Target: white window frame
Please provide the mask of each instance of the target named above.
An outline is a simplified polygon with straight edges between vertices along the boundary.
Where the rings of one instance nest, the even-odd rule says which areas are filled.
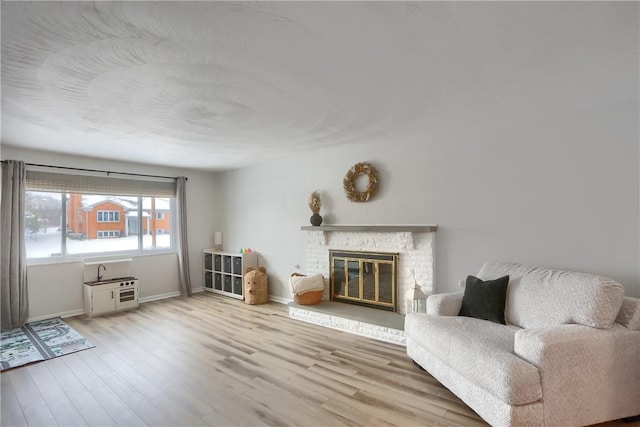
[[[97,233],[97,237],[100,238],[109,238],[120,237],[120,231],[118,230],[98,230]]]
[[[75,261],[94,256],[141,256],[171,253],[177,253],[177,203],[175,191],[175,180],[167,179],[150,180],[107,178],[110,182],[103,188],[111,188],[102,193],[103,184],[102,179],[96,180],[97,175],[73,175],[55,172],[44,171],[36,167],[27,171],[27,191],[40,192],[48,192],[61,195],[61,239],[60,252],[44,257],[31,257],[26,259],[29,265]],[[126,197],[138,197],[138,223],[142,230],[143,219],[142,198],[149,197],[164,198],[169,199],[171,216],[170,223],[171,243],[169,247],[145,248],[143,242],[143,233],[139,231],[137,248],[118,251],[100,252],[88,252],[68,254],[67,249],[67,200],[70,193],[93,195],[98,194]],[[117,213],[118,221],[111,221],[107,223],[118,222],[123,219],[127,222],[127,217],[124,212],[112,211]]]
[[[102,223],[116,223],[120,222],[120,211],[114,210],[101,210],[97,211],[97,222]],[[107,219],[105,221],[105,217],[106,215]]]

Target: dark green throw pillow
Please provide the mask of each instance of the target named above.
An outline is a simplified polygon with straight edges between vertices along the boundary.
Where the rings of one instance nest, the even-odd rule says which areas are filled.
[[[460,316],[472,317],[491,321],[502,324],[506,324],[505,317],[505,310],[507,290],[509,280],[509,276],[507,275],[494,280],[484,281],[473,276],[468,276],[467,279],[461,309],[459,313]]]

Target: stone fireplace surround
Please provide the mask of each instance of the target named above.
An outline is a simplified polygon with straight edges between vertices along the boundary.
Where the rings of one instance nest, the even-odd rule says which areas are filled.
[[[330,226],[301,227],[307,233],[306,258],[307,274],[322,274],[325,279],[324,301],[318,306],[304,306],[290,305],[290,317],[317,324],[399,344],[405,344],[404,331],[395,326],[386,327],[379,322],[367,323],[368,314],[363,320],[359,318],[364,308],[337,302],[329,302],[329,277],[330,273],[329,258],[329,249],[369,252],[382,252],[399,253],[398,288],[398,307],[400,314],[406,314],[406,305],[404,295],[417,282],[426,294],[434,292],[434,271],[435,235],[438,225],[400,225],[396,226],[362,225],[350,225]],[[391,318],[389,323],[396,326],[402,319]],[[339,304],[334,311],[330,305]],[[373,318],[378,317],[380,313],[374,313]],[[364,309],[376,312],[381,311],[374,309]],[[397,317],[399,314],[387,313]]]

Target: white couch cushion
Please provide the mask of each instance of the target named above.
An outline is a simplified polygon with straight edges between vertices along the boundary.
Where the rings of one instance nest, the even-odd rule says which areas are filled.
[[[457,316],[460,311],[464,294],[461,292],[457,293],[446,293],[429,295],[426,304],[426,314],[445,316]]]
[[[536,367],[513,354],[514,335],[521,328],[489,322],[475,318],[444,316],[431,316],[426,314],[412,313],[405,317],[405,331],[407,336],[423,347],[445,364],[476,385],[511,405],[523,405],[540,400],[542,396],[539,373]]]
[[[508,274],[510,278],[506,307],[506,323],[526,328],[533,328],[575,323],[607,330],[612,326],[620,309],[624,296],[624,289],[622,285],[610,279],[585,273],[571,272],[504,262],[492,262],[484,264],[477,276],[483,280],[491,280]]]

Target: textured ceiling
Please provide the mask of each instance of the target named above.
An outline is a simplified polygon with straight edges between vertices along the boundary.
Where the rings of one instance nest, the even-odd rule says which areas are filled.
[[[2,142],[10,145],[105,158],[213,170],[241,167],[260,160],[281,157],[300,151],[394,137],[424,127],[462,102],[482,108],[482,98],[491,97],[493,87],[511,87],[515,98],[523,81],[548,80],[556,70],[584,72],[584,63],[595,58],[581,53],[584,46],[596,45],[599,61],[614,59],[621,49],[619,38],[627,40],[621,20],[636,19],[604,5],[484,3],[322,2],[2,2]],[[629,94],[607,93],[604,101],[617,102]],[[540,85],[540,103],[550,85]],[[599,73],[591,66],[586,73]]]

